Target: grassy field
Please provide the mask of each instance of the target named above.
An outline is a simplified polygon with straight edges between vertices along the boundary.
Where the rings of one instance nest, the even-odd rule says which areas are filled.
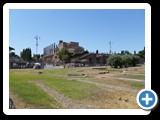
[[[35,85],[29,83],[29,81],[36,80],[40,79],[40,76],[36,75],[35,72],[36,71],[22,70],[11,70],[10,73],[10,78],[9,85],[10,91],[15,94],[24,101],[27,103],[25,104],[32,104],[32,105],[37,107],[38,108],[59,108],[60,106],[57,101],[52,98],[42,90],[38,87]]]
[[[70,98],[75,99],[81,99],[87,96],[88,95],[90,90],[92,90],[93,87],[96,88],[96,86],[92,84],[84,83],[77,81],[68,81],[63,78],[55,76],[54,75],[60,74],[62,71],[62,73],[66,71],[66,69],[57,69],[55,70],[11,70],[10,73],[10,83],[9,81],[10,90],[17,94],[22,99],[27,103],[31,104],[38,107],[39,108],[50,108],[50,106],[52,106],[51,108],[59,108],[61,107],[60,104],[48,95],[45,92],[35,85],[30,83],[30,81],[43,80],[45,80],[46,85],[47,85],[54,88],[55,89],[59,92]],[[43,74],[38,74],[39,71],[43,72]]]
[[[132,91],[140,90],[144,88],[144,83],[141,83],[133,81],[124,81],[115,79],[118,75],[125,78],[144,79],[144,75],[131,75],[126,77],[122,75],[124,70],[122,69],[105,68],[101,69],[93,69],[90,67],[81,68],[77,68],[53,69],[47,70],[43,69],[39,70],[10,70],[9,79],[9,87],[10,95],[16,103],[22,103],[26,104],[22,106],[18,106],[18,108],[26,108],[26,109],[30,108],[51,109],[60,108],[64,108],[61,101],[57,100],[56,97],[52,97],[45,91],[41,87],[36,84],[39,81],[43,81],[45,86],[49,87],[49,89],[53,89],[59,93],[57,94],[63,95],[65,98],[70,100],[77,104],[86,108],[124,108],[139,108],[136,102],[136,94],[131,93],[126,91],[118,90],[117,91],[116,87],[122,87],[125,89],[134,90]],[[130,99],[130,102],[124,102],[119,100],[120,96],[125,99],[127,98]],[[114,89],[103,87],[104,84],[108,85],[112,85]],[[109,73],[101,74],[99,73],[105,71],[109,71]],[[124,74],[130,73],[134,73],[129,70]],[[143,68],[139,72],[143,73]],[[39,74],[40,71],[43,74]],[[138,73],[136,69],[136,74]]]
[[[45,78],[46,85],[47,85],[53,88],[59,92],[70,98],[74,100],[79,100],[85,98],[89,95],[89,91],[93,90],[92,89],[92,88],[96,88],[97,87],[93,84],[90,84],[77,81],[73,80],[71,81],[65,80],[64,78],[60,78],[56,77],[54,78],[48,79],[46,80]]]

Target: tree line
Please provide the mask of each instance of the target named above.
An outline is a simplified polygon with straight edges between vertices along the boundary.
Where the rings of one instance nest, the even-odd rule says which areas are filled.
[[[110,66],[115,68],[130,67],[135,66],[139,63],[143,63],[142,62],[144,63],[145,59],[145,49],[138,52],[140,53],[136,54],[134,51],[134,54],[129,53],[129,51],[125,50],[127,51],[121,51],[121,53],[119,54],[114,54],[110,55],[108,59],[107,60],[108,65],[110,65]]]
[[[20,58],[19,59],[21,58],[22,59],[25,61],[29,62],[39,60],[42,56],[43,58],[43,53],[42,55],[38,54],[33,54],[33,58],[32,56],[32,52],[30,48],[26,48],[21,51],[23,52],[20,52],[20,56],[16,55],[15,52],[12,51],[15,50],[14,48],[9,46],[9,50],[10,54],[9,52],[10,57]]]

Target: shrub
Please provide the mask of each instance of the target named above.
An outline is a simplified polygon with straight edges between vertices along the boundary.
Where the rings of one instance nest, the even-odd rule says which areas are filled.
[[[108,64],[112,67],[117,68],[121,68],[122,66],[127,67],[132,66],[136,66],[137,62],[138,64],[139,58],[137,55],[127,54],[120,55],[116,54],[112,54],[114,55],[110,55],[108,59]]]
[[[120,67],[121,68],[123,64],[122,62],[122,58],[121,55],[113,54],[114,55],[110,55],[108,59],[108,64],[112,66],[111,67],[117,68]]]

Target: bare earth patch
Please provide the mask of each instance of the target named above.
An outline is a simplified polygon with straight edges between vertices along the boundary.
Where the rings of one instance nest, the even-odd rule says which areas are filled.
[[[120,91],[109,89],[104,89],[106,90],[102,89],[96,89],[91,92],[91,96],[86,98],[86,99],[79,101],[82,103],[87,106],[88,106],[99,109],[139,109],[139,105],[138,107],[135,97],[136,99],[136,94],[132,94],[127,92]]]

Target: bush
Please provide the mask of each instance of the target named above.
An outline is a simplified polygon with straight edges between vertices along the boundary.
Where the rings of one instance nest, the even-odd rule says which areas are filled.
[[[135,66],[136,66],[137,62],[138,64],[139,58],[137,55],[127,54],[122,55],[114,54],[112,55],[110,55],[108,59],[108,64],[112,67],[116,68],[120,68],[124,66],[124,67]]]
[[[129,67],[131,65],[132,59],[132,55],[121,55],[122,57],[123,66],[125,67]]]
[[[135,55],[132,55],[132,63],[131,61],[132,64],[130,65],[135,66],[138,64],[140,57]]]
[[[121,68],[123,64],[122,62],[122,58],[121,55],[119,55],[113,54],[115,55],[110,55],[108,59],[108,64],[112,66],[111,67],[117,68],[120,67]]]

